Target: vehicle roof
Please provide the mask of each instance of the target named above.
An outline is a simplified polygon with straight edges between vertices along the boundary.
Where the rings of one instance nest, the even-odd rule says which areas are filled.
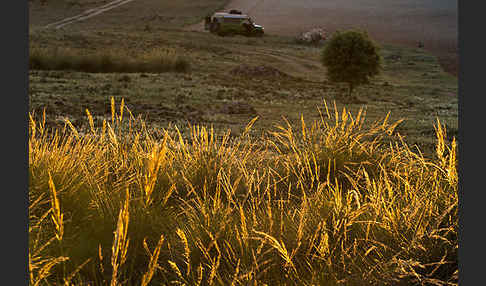
[[[235,18],[244,19],[249,18],[249,16],[245,14],[232,14],[224,12],[218,12],[214,13],[213,17],[220,17],[231,18]]]

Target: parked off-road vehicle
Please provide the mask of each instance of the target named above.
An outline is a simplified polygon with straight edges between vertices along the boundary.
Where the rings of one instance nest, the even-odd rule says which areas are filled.
[[[264,28],[262,26],[255,24],[251,18],[247,15],[240,12],[242,11],[235,10],[231,10],[230,13],[220,12],[215,13],[211,16],[207,16],[205,19],[205,30],[209,30],[210,32],[221,36],[232,35],[236,35],[236,34],[248,36],[263,36],[264,32]]]

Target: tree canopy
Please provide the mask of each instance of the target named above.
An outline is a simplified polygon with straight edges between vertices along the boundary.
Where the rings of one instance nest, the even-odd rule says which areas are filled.
[[[369,82],[370,78],[379,74],[381,67],[381,59],[379,53],[379,47],[371,40],[366,32],[350,30],[343,32],[337,31],[326,44],[323,50],[321,59],[322,63],[327,69],[328,79],[332,82],[343,82],[348,84],[349,88],[349,96],[355,87]]]

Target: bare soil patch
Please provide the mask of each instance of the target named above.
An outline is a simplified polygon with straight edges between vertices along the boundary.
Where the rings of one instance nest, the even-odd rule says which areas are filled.
[[[44,27],[46,28],[53,28],[58,29],[70,24],[88,19],[118,7],[128,3],[135,0],[116,0],[98,7],[86,10],[79,14],[75,16],[66,18],[49,24]]]
[[[256,109],[250,104],[246,102],[242,101],[234,101],[236,102],[231,102],[223,104],[219,111],[220,113],[229,114],[252,114],[256,115],[257,113]]]

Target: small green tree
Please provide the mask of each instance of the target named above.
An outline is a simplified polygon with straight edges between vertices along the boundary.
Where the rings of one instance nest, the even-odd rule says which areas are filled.
[[[366,32],[364,32],[349,30],[351,31],[339,32],[339,31],[334,34],[323,49],[321,59],[322,63],[327,69],[328,79],[332,82],[343,82],[348,84],[349,88],[349,95],[350,97],[355,87],[369,82],[369,78],[379,74],[381,67],[381,59],[379,55],[379,48],[368,36]]]

